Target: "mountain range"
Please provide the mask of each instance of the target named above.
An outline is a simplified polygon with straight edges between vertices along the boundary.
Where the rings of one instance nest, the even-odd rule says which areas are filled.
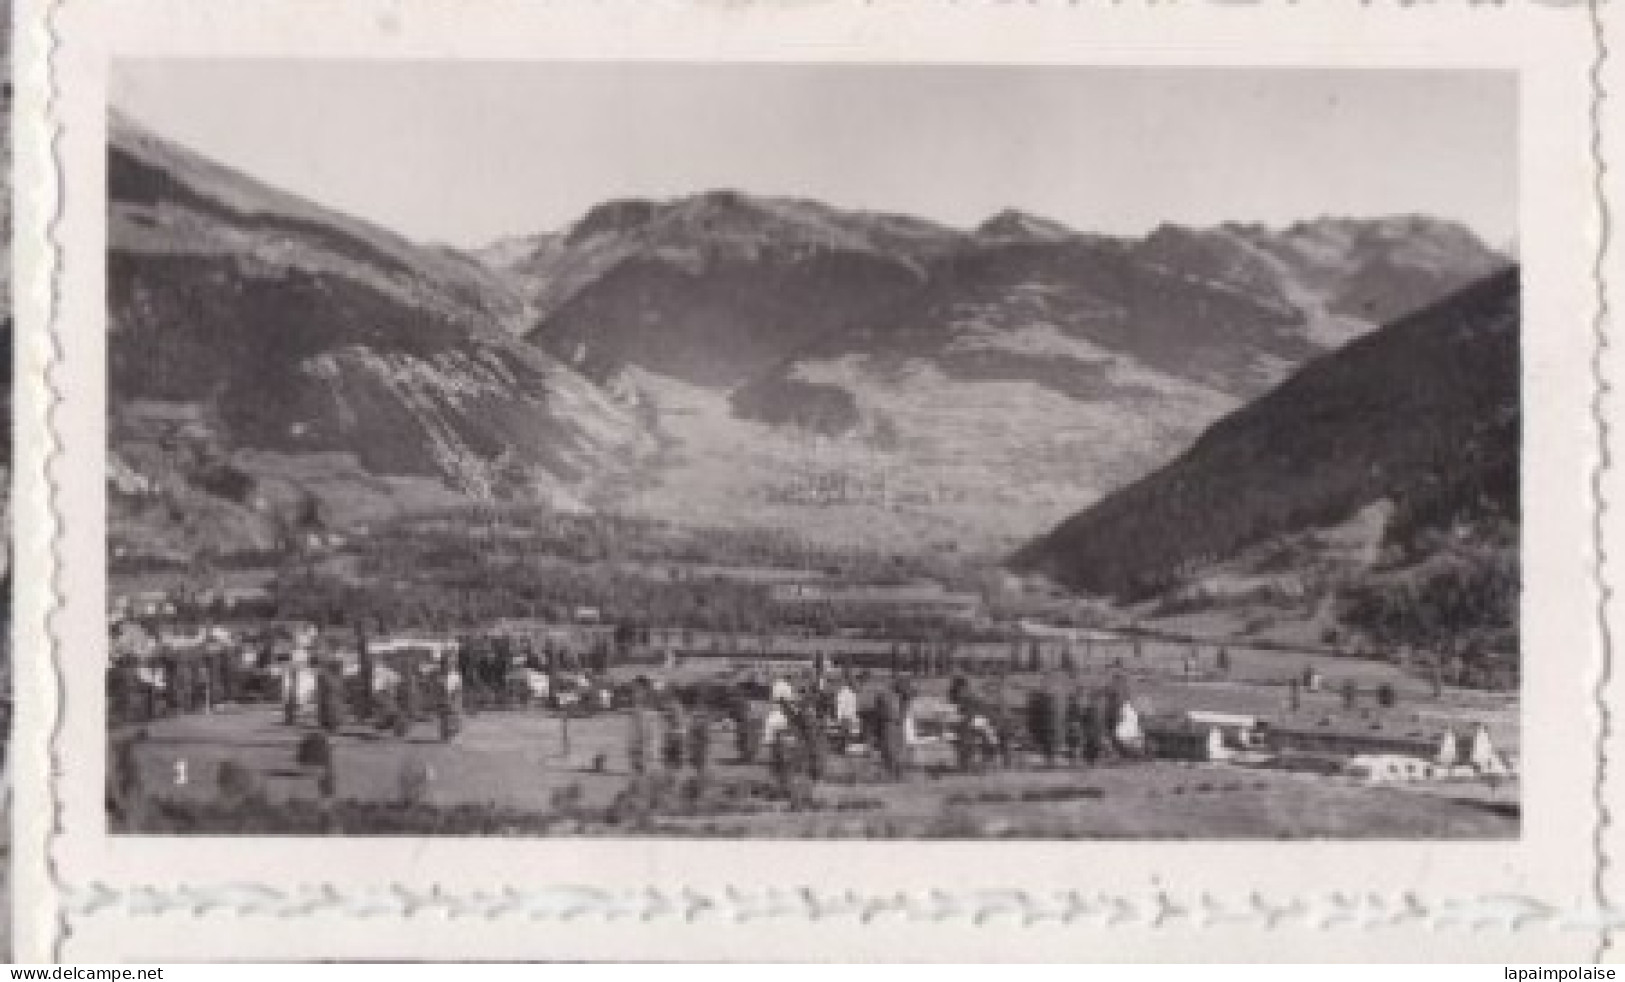
[[[716,191],[668,201],[616,200],[598,204],[565,229],[501,241],[474,253],[423,245],[261,183],[114,117],[109,144],[109,357],[115,537],[133,553],[267,545],[302,524],[336,525],[417,507],[508,500],[641,515],[694,524],[794,528],[809,538],[998,555],[1169,461],[1215,420],[1268,391],[1300,367],[1507,264],[1462,226],[1430,218],[1318,219],[1277,230],[1241,224],[1198,230],[1167,225],[1140,239],[1089,234],[1044,217],[1008,210],[971,229],[801,200]]]
[[[643,409],[663,446],[656,465],[608,507],[689,521],[796,527],[815,537],[999,552],[1167,460],[1213,420],[1269,389],[1302,363],[1506,264],[1460,225],[1418,217],[1308,221],[1277,232],[1246,224],[1202,230],[1165,226],[1138,240],[1080,233],[1056,221],[1011,210],[965,231],[906,216],[842,211],[817,202],[716,192],[666,202],[620,201],[600,205],[562,233],[503,243],[485,258],[512,278],[530,306],[527,338]]]

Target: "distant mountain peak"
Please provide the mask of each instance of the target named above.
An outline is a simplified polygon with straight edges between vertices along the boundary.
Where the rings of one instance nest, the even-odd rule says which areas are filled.
[[[702,203],[706,206],[722,209],[735,209],[755,206],[757,202],[753,197],[740,190],[731,188],[712,189],[695,196],[692,200]]]
[[[598,234],[632,232],[647,225],[660,213],[661,205],[649,199],[630,198],[606,201],[594,206],[570,228],[566,241],[573,245]]]
[[[1009,208],[999,212],[982,223],[975,231],[977,238],[1052,242],[1075,237],[1077,233],[1062,223],[1013,208]]]

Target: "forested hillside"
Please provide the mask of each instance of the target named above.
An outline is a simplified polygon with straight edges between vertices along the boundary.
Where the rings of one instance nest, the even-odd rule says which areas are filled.
[[[1215,423],[1179,458],[1072,518],[1012,557],[1013,566],[1049,574],[1073,588],[1136,602],[1188,589],[1219,569],[1235,572],[1238,559],[1275,550],[1273,574],[1304,573],[1315,560],[1313,542],[1293,560],[1281,544],[1317,533],[1327,546],[1335,529],[1364,519],[1373,527],[1362,574],[1340,584],[1338,596],[1344,619],[1378,640],[1405,641],[1435,634],[1507,630],[1516,622],[1520,425],[1518,272],[1512,268],[1312,362],[1272,392]]]

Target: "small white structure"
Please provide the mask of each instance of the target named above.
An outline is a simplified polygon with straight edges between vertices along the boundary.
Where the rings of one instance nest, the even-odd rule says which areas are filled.
[[[157,642],[151,633],[135,621],[123,621],[114,630],[109,650],[112,655],[145,659],[151,657],[157,651]]]
[[[1443,767],[1448,767],[1455,764],[1459,758],[1458,741],[1455,731],[1446,729],[1440,740],[1438,749],[1435,756],[1435,763]]]
[[[1345,765],[1345,774],[1375,783],[1382,783],[1427,780],[1436,776],[1437,764],[1413,756],[1394,754],[1362,754],[1350,758]]]
[[[295,712],[301,712],[315,708],[317,681],[316,673],[306,659],[299,659],[296,652],[296,657],[288,663],[284,670],[284,688],[282,696],[285,703],[291,702]]]
[[[848,732],[855,733],[859,727],[859,702],[857,694],[850,685],[844,684],[837,691],[835,699],[835,714],[837,722]]]
[[[160,665],[152,661],[147,661],[139,664],[136,669],[137,678],[144,684],[156,690],[166,691],[168,687],[168,678],[167,674]]]
[[[532,669],[526,669],[524,678],[527,691],[532,699],[545,701],[551,695],[551,677],[545,672]]]
[[[1191,710],[1186,713],[1186,718],[1194,725],[1201,727],[1211,727],[1217,729],[1230,746],[1249,749],[1259,746],[1262,740],[1257,716],[1202,710]]]
[[[185,630],[173,627],[159,631],[158,644],[161,649],[171,652],[190,652],[204,647],[210,640],[208,628],[200,626]]]
[[[910,701],[904,714],[903,721],[905,743],[911,745],[948,742],[950,732],[960,719],[960,714],[957,708],[940,697],[926,695],[918,697]]]
[[[762,722],[763,730],[762,741],[763,745],[771,747],[779,736],[790,729],[789,720],[780,703],[776,701],[771,704]]]
[[[1487,728],[1480,723],[1474,730],[1467,758],[1465,762],[1479,773],[1487,775],[1506,776],[1511,773],[1511,768],[1501,754],[1495,750]]]
[[[1440,736],[1434,756],[1430,760],[1414,754],[1396,753],[1366,753],[1350,757],[1345,766],[1345,773],[1371,781],[1441,780],[1455,778],[1470,778],[1485,775],[1507,776],[1511,772],[1506,761],[1495,749],[1485,726],[1478,723],[1465,741],[1453,730],[1445,730]]]
[[[1117,723],[1114,728],[1114,737],[1119,745],[1143,750],[1145,736],[1140,720],[1140,714],[1129,700],[1125,700],[1122,705]]]
[[[372,683],[372,689],[375,694],[381,694],[394,690],[400,683],[400,673],[386,664],[375,664],[373,668]]]

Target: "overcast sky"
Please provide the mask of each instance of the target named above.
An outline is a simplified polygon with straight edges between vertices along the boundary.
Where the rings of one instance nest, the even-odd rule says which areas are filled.
[[[1281,224],[1324,214],[1364,216],[1415,212],[1463,220],[1497,247],[1516,237],[1516,86],[1511,74],[1405,71],[494,63],[490,62],[126,61],[115,67],[111,101],[161,134],[290,191],[423,240],[478,247],[504,235],[558,229],[601,200],[629,196],[665,198],[718,188],[816,198],[841,206],[911,213],[966,227],[1006,207],[1019,207],[1091,231],[1137,235],[1163,222],[1205,225],[1230,219]]]

